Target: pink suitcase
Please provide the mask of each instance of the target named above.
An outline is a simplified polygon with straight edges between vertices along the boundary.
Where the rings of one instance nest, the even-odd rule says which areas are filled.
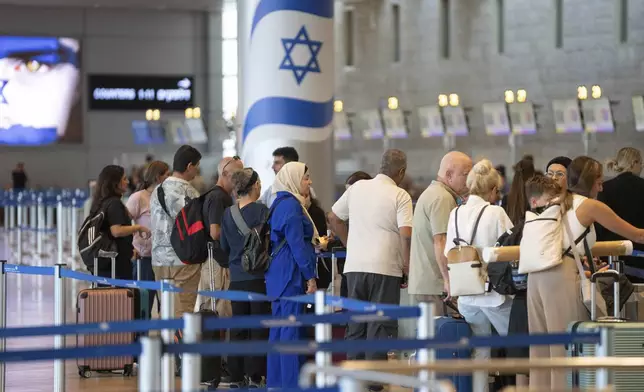
[[[114,287],[98,288],[94,287],[79,291],[77,302],[77,324],[94,323],[120,321],[130,321],[135,319],[138,290]],[[122,371],[124,376],[132,376],[134,359],[131,355],[123,357],[110,357],[81,359],[77,360],[79,375],[84,378],[92,377],[92,371],[103,372]],[[77,336],[77,347],[123,344],[129,344],[135,341],[135,333],[108,333],[104,334],[82,335]],[[99,255],[112,259],[112,276],[115,276],[115,259],[117,254],[113,252],[106,252]],[[97,271],[98,260],[94,260],[94,271]]]

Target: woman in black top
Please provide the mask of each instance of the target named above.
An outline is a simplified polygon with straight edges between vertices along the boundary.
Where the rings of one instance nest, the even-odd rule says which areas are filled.
[[[105,216],[101,231],[113,238],[116,244],[118,254],[115,268],[116,278],[129,280],[133,279],[131,264],[133,256],[133,234],[137,232],[151,234],[149,229],[139,225],[132,225],[132,220],[126,208],[121,199],[128,189],[129,182],[124,170],[121,166],[113,165],[108,165],[100,172],[90,210],[90,217],[104,210]],[[111,260],[107,259],[99,259],[97,275],[103,277],[112,278]]]

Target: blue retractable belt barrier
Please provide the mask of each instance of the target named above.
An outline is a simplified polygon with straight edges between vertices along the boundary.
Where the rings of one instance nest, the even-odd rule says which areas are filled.
[[[54,276],[54,267],[47,267],[29,266],[9,264],[4,264],[4,273],[20,274],[33,275],[50,276]]]
[[[404,318],[415,318],[419,316],[420,312],[418,308],[402,308],[398,309],[391,309],[369,313],[356,312],[338,313],[322,315],[307,314],[287,317],[275,317],[270,315],[262,316],[242,316],[230,318],[204,317],[204,330],[222,330],[238,328],[248,328],[246,329],[297,326],[309,326],[317,324],[333,324],[362,323],[387,320],[394,320]],[[0,329],[0,338],[10,338],[57,335],[77,335],[108,333],[145,332],[152,330],[175,329],[183,329],[183,319],[173,319],[171,320],[139,320],[123,322],[108,322],[85,324],[71,324],[55,326],[16,327]]]
[[[290,354],[312,354],[319,351],[326,352],[342,352],[351,353],[374,352],[387,352],[391,350],[436,349],[450,348],[469,349],[480,347],[524,347],[534,345],[557,345],[587,343],[597,343],[600,339],[600,333],[571,333],[566,334],[492,336],[455,340],[371,340],[339,341],[320,343],[305,341],[262,342],[258,341],[225,343],[217,342],[203,342],[195,344],[172,344],[164,346],[164,352],[172,354],[189,353],[204,355],[258,355],[271,353]],[[27,350],[4,352],[0,352],[0,362],[44,361],[48,360],[140,355],[141,347],[137,342],[133,344],[47,350]]]

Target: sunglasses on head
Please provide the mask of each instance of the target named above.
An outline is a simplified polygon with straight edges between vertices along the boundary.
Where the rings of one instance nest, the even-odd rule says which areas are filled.
[[[232,159],[227,162],[222,169],[222,173],[224,172],[228,165],[234,161],[239,161],[241,158],[238,156],[233,156]]]

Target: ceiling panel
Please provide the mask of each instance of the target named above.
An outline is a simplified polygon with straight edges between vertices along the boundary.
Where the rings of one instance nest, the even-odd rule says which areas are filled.
[[[147,9],[166,10],[190,10],[213,11],[220,10],[225,3],[235,3],[237,0],[0,0],[0,5],[36,6],[57,7],[113,8]]]

